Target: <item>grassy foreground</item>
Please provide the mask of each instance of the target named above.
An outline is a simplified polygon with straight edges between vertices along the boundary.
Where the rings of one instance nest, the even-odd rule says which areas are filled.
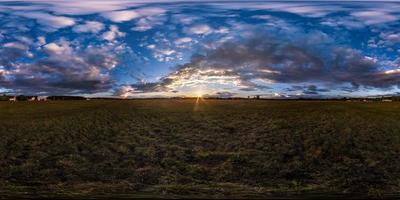
[[[122,197],[210,197],[214,198],[231,197],[303,197],[326,196],[330,197],[347,196],[395,196],[400,194],[400,103],[380,102],[367,103],[357,102],[315,102],[228,100],[207,100],[197,102],[193,100],[147,100],[113,101],[90,101],[20,102],[0,102],[0,197]]]

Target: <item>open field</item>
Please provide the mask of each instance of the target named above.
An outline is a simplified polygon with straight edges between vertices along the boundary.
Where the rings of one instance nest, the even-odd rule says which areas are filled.
[[[144,100],[114,101],[98,100],[91,101],[15,102],[0,102],[0,196],[7,197],[23,196],[60,197],[144,197],[288,197],[353,195],[362,196],[395,196],[400,194],[400,102],[320,102],[241,100],[203,100],[196,104],[196,100]]]

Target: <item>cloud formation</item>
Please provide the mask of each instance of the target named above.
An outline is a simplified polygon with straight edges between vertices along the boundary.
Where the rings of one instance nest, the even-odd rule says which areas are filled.
[[[82,50],[79,50],[70,45],[72,44],[64,39],[59,41],[50,43],[43,46],[43,52],[48,56],[34,62],[26,63],[14,63],[12,62],[19,58],[27,57],[26,49],[21,47],[10,46],[5,54],[1,54],[2,61],[6,63],[10,63],[7,68],[2,69],[1,85],[15,89],[15,92],[28,93],[57,94],[63,94],[88,93],[104,91],[110,88],[112,81],[110,77],[109,71],[115,67],[118,61],[111,53],[111,47],[100,47],[90,46]]]
[[[75,24],[75,20],[72,18],[61,16],[57,16],[39,12],[21,12],[15,14],[25,17],[37,20],[38,23],[45,26],[50,31],[54,31],[58,29],[67,27],[71,26]]]
[[[81,24],[74,27],[73,30],[78,33],[97,33],[101,31],[105,28],[104,24],[96,21],[87,21],[83,24]]]
[[[143,91],[151,91],[174,90],[172,86],[178,83],[182,83],[195,77],[197,83],[204,78],[214,77],[219,80],[227,78],[231,78],[244,90],[250,90],[262,88],[268,86],[258,83],[261,81],[265,83],[281,83],[294,84],[312,82],[316,82],[332,86],[345,85],[350,85],[357,88],[361,86],[365,87],[382,88],[400,87],[400,74],[399,70],[383,70],[381,66],[373,59],[362,55],[361,52],[351,48],[331,47],[327,55],[314,50],[314,42],[306,45],[294,42],[281,41],[277,38],[263,35],[248,38],[244,40],[223,43],[218,48],[209,50],[203,55],[195,55],[190,62],[177,67],[175,72],[163,78],[160,82],[147,84],[133,85],[133,87]],[[315,86],[310,86],[304,92],[309,94],[322,92],[317,90]],[[314,35],[310,35],[306,37],[314,37]]]

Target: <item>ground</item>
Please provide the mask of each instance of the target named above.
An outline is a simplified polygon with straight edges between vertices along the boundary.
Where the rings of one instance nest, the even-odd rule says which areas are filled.
[[[235,100],[192,100],[122,100],[60,101],[38,102],[0,102],[0,197],[68,197],[72,198],[93,197],[118,197],[122,198],[139,197],[210,197],[215,198],[238,197],[340,197],[364,196],[397,197],[400,192],[400,102],[346,102]]]

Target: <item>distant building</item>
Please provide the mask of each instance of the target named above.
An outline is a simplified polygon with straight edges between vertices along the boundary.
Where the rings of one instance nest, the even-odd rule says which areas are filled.
[[[14,97],[9,98],[9,101],[14,102],[18,101],[17,100],[17,97],[14,96]]]
[[[28,101],[36,101],[37,99],[37,97],[33,96],[32,97],[28,97],[27,100]]]
[[[47,97],[45,96],[38,96],[37,99],[37,101],[47,101]]]

